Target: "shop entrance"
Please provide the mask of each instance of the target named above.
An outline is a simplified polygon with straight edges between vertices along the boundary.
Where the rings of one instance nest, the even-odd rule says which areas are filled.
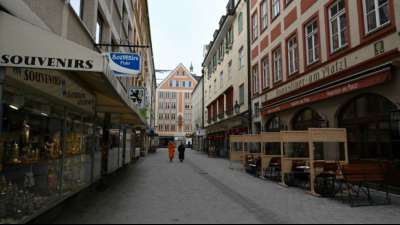
[[[390,113],[397,109],[396,105],[385,98],[381,96],[373,94],[366,94],[358,97],[352,100],[343,107],[338,116],[339,122],[339,126],[342,128],[347,128],[349,137],[350,161],[369,160],[400,160],[400,153],[398,150],[400,146],[399,124],[390,122]]]
[[[328,122],[327,120],[326,120],[319,114],[314,110],[310,108],[306,108],[301,111],[294,117],[293,122],[293,130],[304,131],[304,130],[308,130],[310,128],[318,128],[329,127]]]

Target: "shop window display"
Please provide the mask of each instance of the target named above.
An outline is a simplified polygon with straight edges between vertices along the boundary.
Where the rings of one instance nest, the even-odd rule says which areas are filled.
[[[60,162],[61,152],[61,130],[62,124],[61,120],[54,118],[50,118],[46,115],[36,113],[28,109],[18,109],[7,104],[2,107],[4,109],[2,134],[0,138],[1,174],[0,177],[0,223],[13,223],[22,221],[43,208],[50,203],[57,201],[59,197],[60,183],[59,177],[61,166]]]
[[[11,223],[26,223],[39,214],[64,200],[72,194],[76,193],[91,184],[94,175],[92,157],[92,149],[98,149],[94,130],[92,123],[87,123],[93,118],[90,113],[91,106],[85,104],[91,101],[92,97],[61,74],[46,72],[47,77],[55,82],[46,82],[42,79],[24,80],[25,74],[44,75],[44,72],[38,73],[28,70],[6,70],[5,84],[2,88],[2,97],[0,101],[2,113],[0,132],[0,224]],[[76,100],[76,96],[85,96],[85,100]],[[69,112],[79,112],[79,116],[67,114]]]
[[[79,121],[79,117],[69,118],[66,121],[65,149],[65,152],[63,166],[63,194],[75,193],[90,184],[91,180],[91,169],[92,162],[91,148],[94,146],[88,147],[89,141],[91,137],[89,133],[90,125],[84,123],[82,117]]]

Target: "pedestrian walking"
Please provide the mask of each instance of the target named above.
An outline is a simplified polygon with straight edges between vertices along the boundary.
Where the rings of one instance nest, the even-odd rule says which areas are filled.
[[[179,158],[181,162],[183,162],[185,158],[185,152],[186,148],[184,144],[181,143],[181,144],[178,149],[179,153]]]
[[[174,143],[170,142],[168,148],[169,152],[169,156],[170,162],[174,162],[173,161],[175,154],[175,147]]]

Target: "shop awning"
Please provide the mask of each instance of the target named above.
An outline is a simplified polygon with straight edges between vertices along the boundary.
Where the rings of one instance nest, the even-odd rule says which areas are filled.
[[[141,116],[137,108],[129,98],[126,90],[118,79],[112,76],[108,63],[104,56],[97,52],[82,46],[24,21],[5,12],[0,12],[0,67],[13,67],[69,71],[71,76],[75,79],[81,81],[85,88],[96,96],[96,106],[97,112],[106,112],[117,114],[121,123],[127,123],[138,126],[147,124]]]

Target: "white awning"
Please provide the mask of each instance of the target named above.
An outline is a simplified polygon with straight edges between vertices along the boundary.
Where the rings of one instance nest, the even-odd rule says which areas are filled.
[[[119,115],[122,122],[134,125],[142,125],[147,124],[140,115],[137,108],[128,97],[127,92],[118,79],[112,76],[110,72],[108,63],[104,56],[97,52],[75,43],[39,27],[35,26],[4,12],[0,11],[0,67],[16,67],[70,71],[79,79],[85,82],[88,89],[96,94],[97,102],[97,111],[115,113]]]

